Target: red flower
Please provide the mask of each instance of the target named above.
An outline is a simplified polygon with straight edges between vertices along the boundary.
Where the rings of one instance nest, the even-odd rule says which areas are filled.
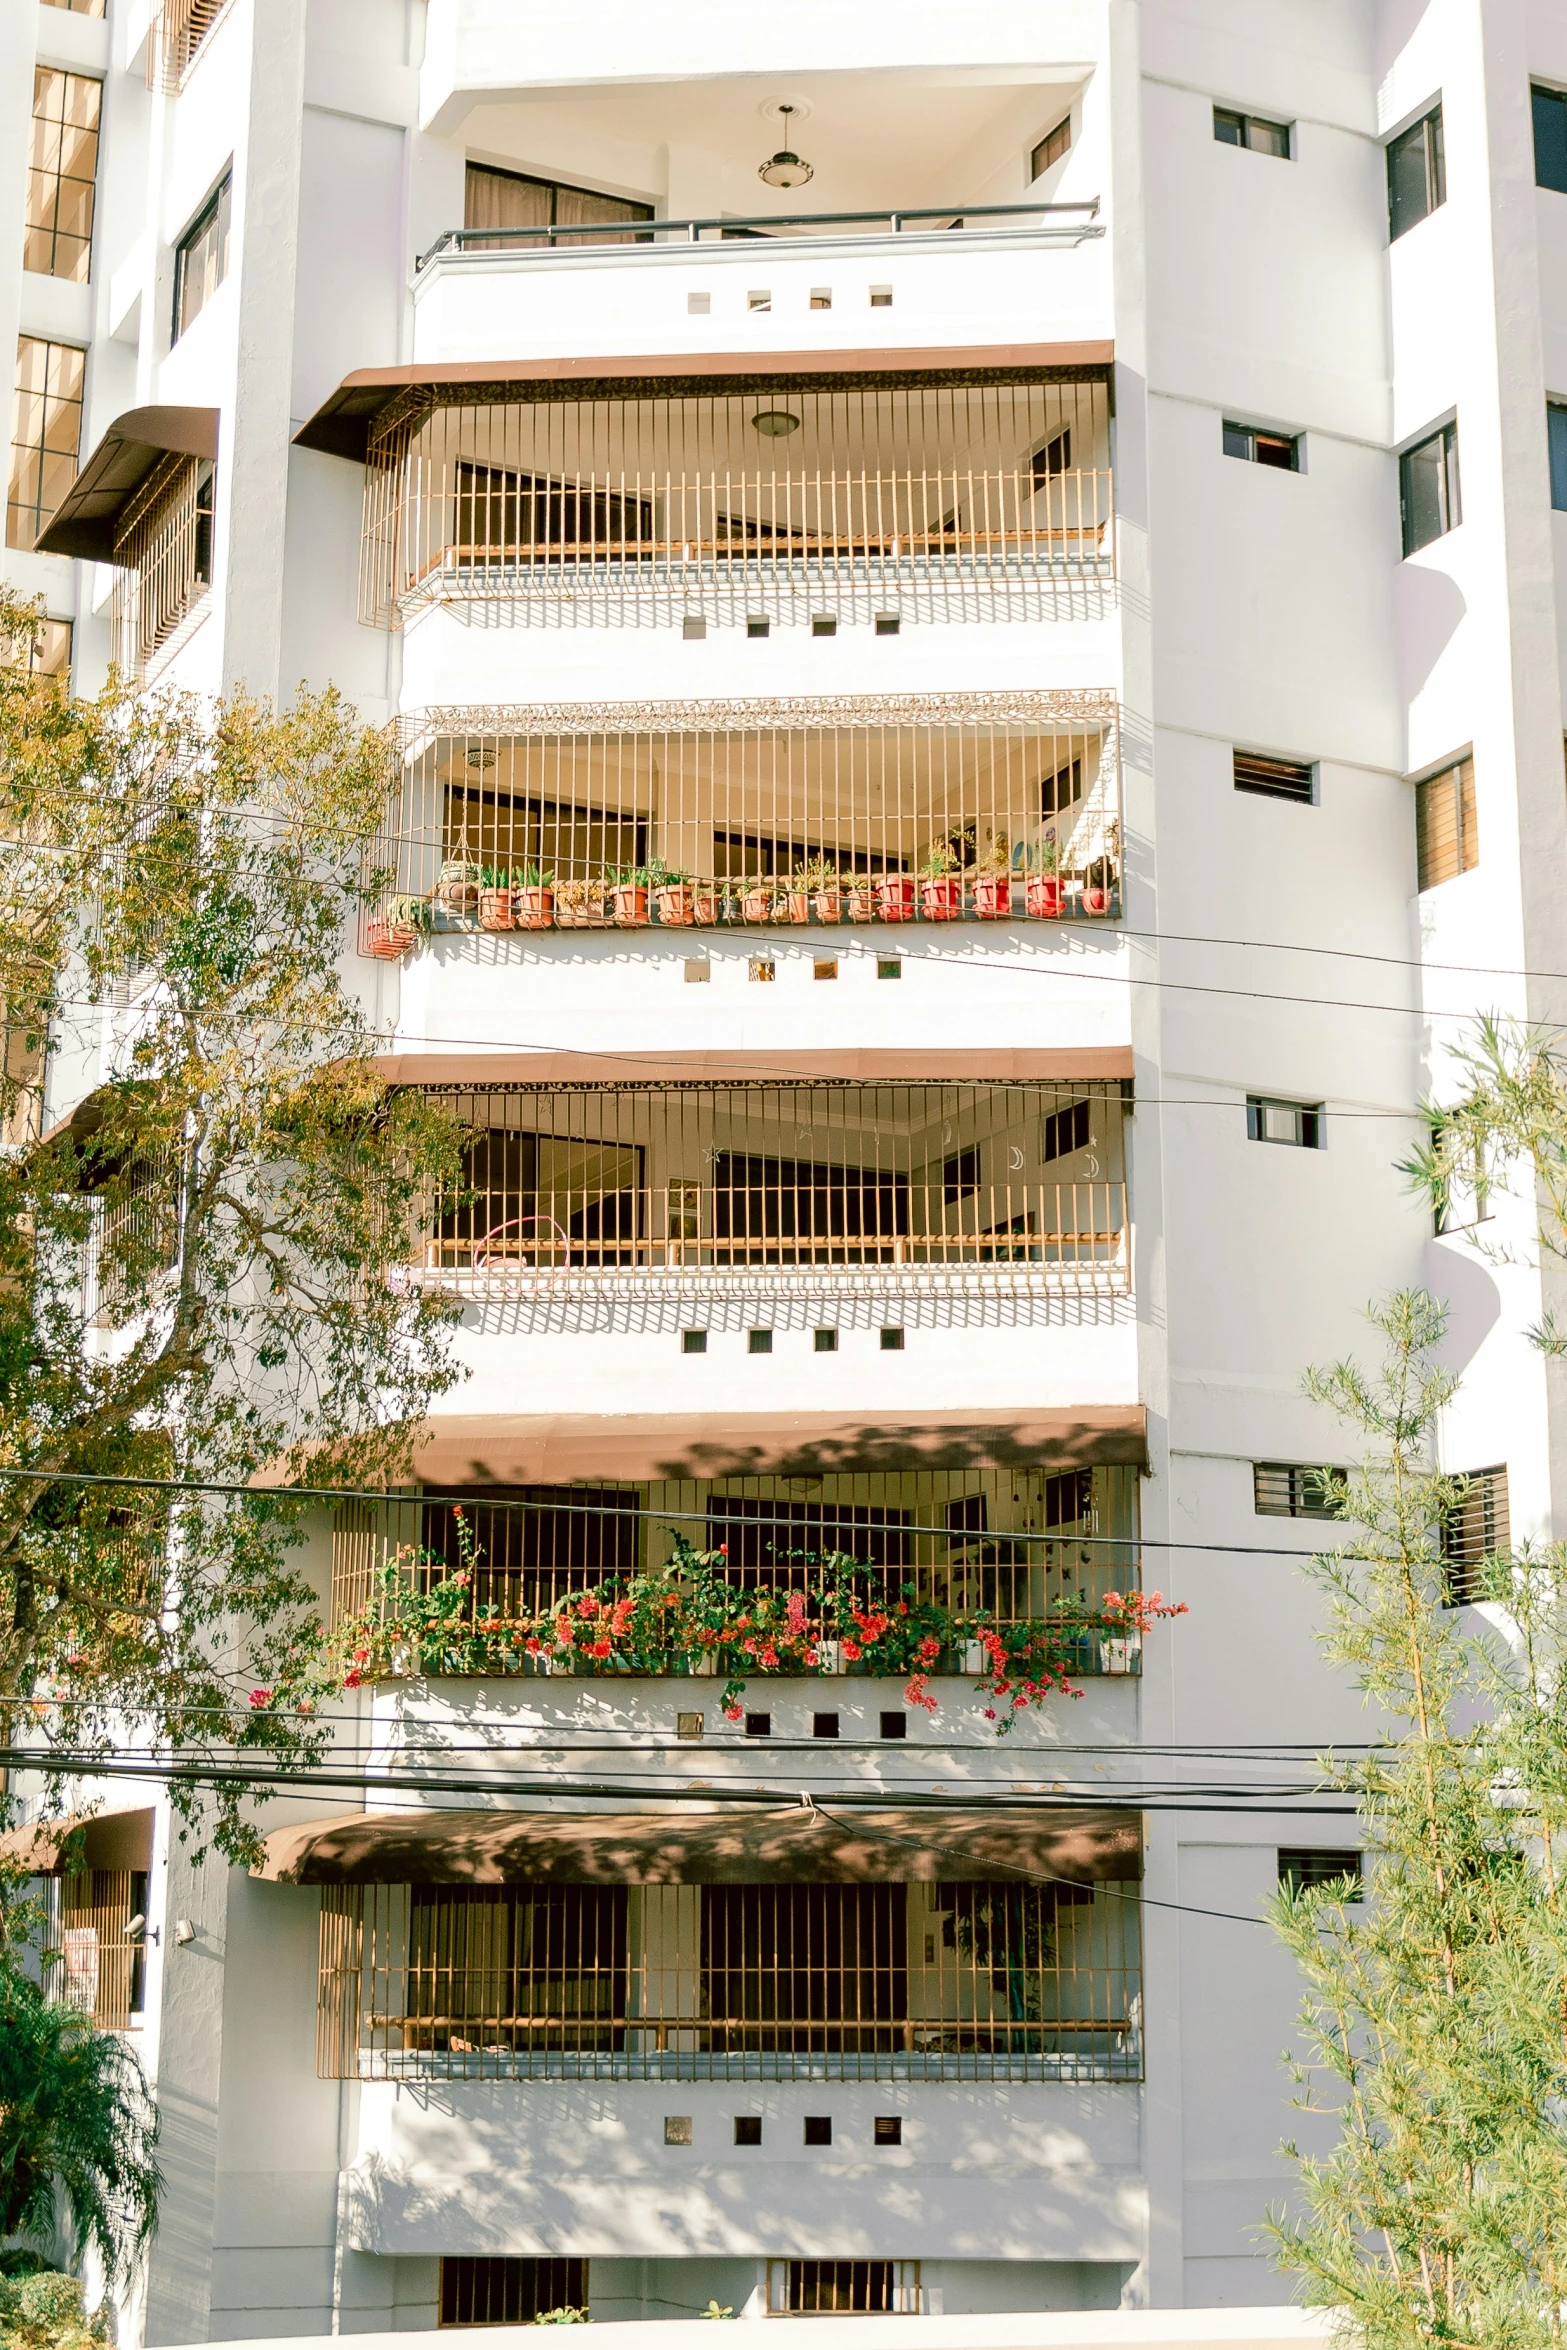
[[[348,1672],[344,1677],[344,1688],[358,1687],[361,1683],[361,1674],[355,1669]]]
[[[273,1693],[270,1689],[257,1688],[252,1690],[249,1696],[249,1705],[253,1709],[265,1708],[271,1704]]]
[[[612,1652],[612,1643],[608,1638],[604,1638],[590,1644],[587,1653],[596,1658],[604,1658],[610,1656]]]
[[[841,1641],[841,1649],[844,1659],[851,1662],[859,1660],[862,1654],[861,1646],[850,1638],[846,1637]]]

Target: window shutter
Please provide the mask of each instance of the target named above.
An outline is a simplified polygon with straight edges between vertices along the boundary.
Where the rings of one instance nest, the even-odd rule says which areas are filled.
[[[1476,867],[1479,863],[1473,760],[1469,757],[1416,785],[1418,886],[1423,892]]]

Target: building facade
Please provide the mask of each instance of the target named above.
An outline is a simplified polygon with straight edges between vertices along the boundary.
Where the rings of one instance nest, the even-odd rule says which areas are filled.
[[[582,1624],[698,1551],[728,1638],[651,1656],[624,1629],[429,1677],[388,1664],[345,1702],[340,1751],[415,1793],[280,1804],[264,1874],[191,1869],[155,1800],[105,1813],[59,1903],[103,2020],[136,2033],[164,2111],[165,2215],[128,2329],[150,2344],[520,2319],[568,2302],[600,2317],[861,2308],[938,2312],[1256,2303],[1286,2298],[1257,2227],[1289,2190],[1291,1971],[1258,1919],[1280,1877],[1342,1866],[1353,1825],[1306,1801],[1312,1756],[1365,1721],[1315,1648],[1313,1468],[1346,1444],[1302,1395],[1304,1367],[1367,1348],[1366,1301],[1418,1282],[1448,1298],[1463,1389],[1443,1428],[1444,1465],[1477,1475],[1475,1550],[1552,1530],[1566,1457],[1560,1388],[1527,1336],[1552,1302],[1512,1206],[1438,1236],[1396,1169],[1472,1015],[1556,1016],[1567,830],[1556,549],[1567,466],[1567,7],[1472,0],[1058,0],[746,15],[702,1],[528,15],[485,0],[102,0],[12,8],[0,29],[0,167],[24,229],[0,251],[0,319],[18,354],[5,571],[47,605],[46,659],[209,693],[335,683],[399,743],[376,902],[345,950],[398,1082],[437,1090],[466,1128],[465,1180],[406,1270],[459,1296],[466,1376],[422,1442],[417,1493],[322,1522],[309,1556],[338,1617],[373,1603],[389,1558],[428,1580],[470,1565],[475,1621]],[[994,1642],[1050,1645],[1065,1681],[998,1735]],[[836,1575],[834,1627],[747,1653],[734,1593],[779,1624]],[[91,1047],[56,1060],[50,1112],[63,1117],[102,1074]],[[931,1649],[885,1670],[899,1598],[924,1611]],[[1126,1595],[1157,1589],[1187,1613],[1142,1621]]]

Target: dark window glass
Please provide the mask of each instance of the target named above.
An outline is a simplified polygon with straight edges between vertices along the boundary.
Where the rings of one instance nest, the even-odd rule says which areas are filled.
[[[1226,419],[1222,427],[1223,453],[1227,456],[1277,469],[1299,471],[1299,437],[1245,426]]]
[[[1362,1855],[1358,1849],[1285,1848],[1279,1850],[1277,1857],[1278,1882],[1294,1892],[1348,1877],[1354,1881],[1346,1899],[1355,1902],[1362,1900]]]
[[[1046,1116],[1043,1122],[1041,1158],[1045,1164],[1088,1146],[1090,1139],[1090,1104],[1086,1098]]]
[[[830,2145],[833,2141],[832,2116],[805,2116],[803,2142],[807,2145]]]
[[[1390,239],[1394,241],[1425,218],[1445,201],[1445,171],[1441,106],[1390,142],[1387,152]]]
[[[1560,192],[1567,192],[1567,93],[1534,86],[1531,91],[1536,185]]]
[[[531,2324],[542,2313],[566,2307],[580,2310],[587,2302],[587,2265],[583,2260],[488,2257],[443,2258],[440,2263],[439,2324],[446,2327]]]
[[[177,342],[227,277],[229,271],[232,178],[229,174],[176,246],[173,339]]]
[[[1311,1149],[1323,1148],[1323,1114],[1321,1105],[1307,1105],[1264,1097],[1249,1097],[1247,1105],[1248,1137],[1257,1141]]]
[[[1030,161],[1031,178],[1036,179],[1068,152],[1071,142],[1070,116],[1067,116],[1032,149]]]
[[[1217,141],[1283,159],[1290,157],[1290,125],[1226,109],[1214,107],[1214,136]]]
[[[943,1163],[943,1196],[945,1204],[952,1205],[977,1194],[981,1178],[981,1155],[978,1146],[972,1146],[948,1157]]]
[[[1552,507],[1559,510],[1567,510],[1567,405],[1553,402],[1547,406],[1548,440]]]
[[[1282,759],[1236,750],[1233,754],[1233,781],[1235,790],[1310,804],[1314,798],[1315,767],[1312,763]]]
[[[1400,483],[1403,553],[1406,557],[1457,527],[1462,520],[1456,424],[1449,424],[1400,456]]]
[[[638,240],[608,234],[610,225],[652,220],[653,208],[647,203],[604,195],[599,192],[470,162],[466,168],[465,203],[465,242],[468,250],[516,250],[539,244],[600,245]],[[562,231],[596,226],[605,233],[578,237]],[[473,232],[501,231],[490,242]],[[532,236],[519,232],[542,231]]]

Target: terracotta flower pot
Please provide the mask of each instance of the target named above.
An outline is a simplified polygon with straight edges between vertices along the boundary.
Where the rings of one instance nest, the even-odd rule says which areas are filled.
[[[911,876],[896,875],[880,879],[875,884],[876,911],[880,919],[888,923],[913,922],[916,912],[916,880]]]
[[[741,909],[742,919],[747,922],[765,922],[771,918],[773,894],[770,888],[761,887],[746,890],[741,897]]]
[[[648,890],[644,885],[620,884],[613,889],[613,918],[616,926],[629,927],[645,926],[648,922]]]
[[[479,891],[478,916],[480,930],[489,932],[509,931],[516,927],[515,892],[509,887],[496,887],[486,886]]]
[[[417,944],[418,933],[411,923],[393,923],[384,917],[375,917],[366,922],[365,952],[373,958],[397,960]]]
[[[824,924],[837,924],[842,917],[843,895],[837,888],[819,890],[815,895],[814,903],[817,922]]]
[[[555,924],[561,927],[603,927],[611,920],[607,890],[595,889],[581,894],[556,893]]]
[[[976,874],[972,886],[973,909],[976,919],[995,920],[1009,917],[1012,909],[1012,878],[1006,874]]]
[[[551,926],[554,916],[554,890],[547,886],[526,886],[514,891],[516,926],[525,929],[543,929]]]
[[[720,904],[716,893],[698,890],[692,894],[692,922],[698,926],[715,926],[720,918]]]
[[[1027,913],[1033,918],[1055,918],[1061,914],[1062,888],[1058,875],[1030,874],[1026,882]]]
[[[780,895],[775,904],[772,918],[776,922],[804,924],[810,920],[810,895],[802,890],[791,890]]]
[[[852,888],[845,891],[843,896],[844,918],[852,923],[871,922],[874,911],[874,900],[872,891],[868,888]]]
[[[661,887],[656,891],[656,903],[660,924],[670,927],[691,927],[696,919],[694,893],[689,885],[680,884]]]
[[[1081,896],[1082,911],[1088,915],[1103,915],[1108,909],[1108,893],[1105,888],[1095,885],[1084,887]]]
[[[921,884],[921,904],[925,919],[936,921],[956,920],[962,916],[963,882],[959,875],[939,877],[925,877]]]

